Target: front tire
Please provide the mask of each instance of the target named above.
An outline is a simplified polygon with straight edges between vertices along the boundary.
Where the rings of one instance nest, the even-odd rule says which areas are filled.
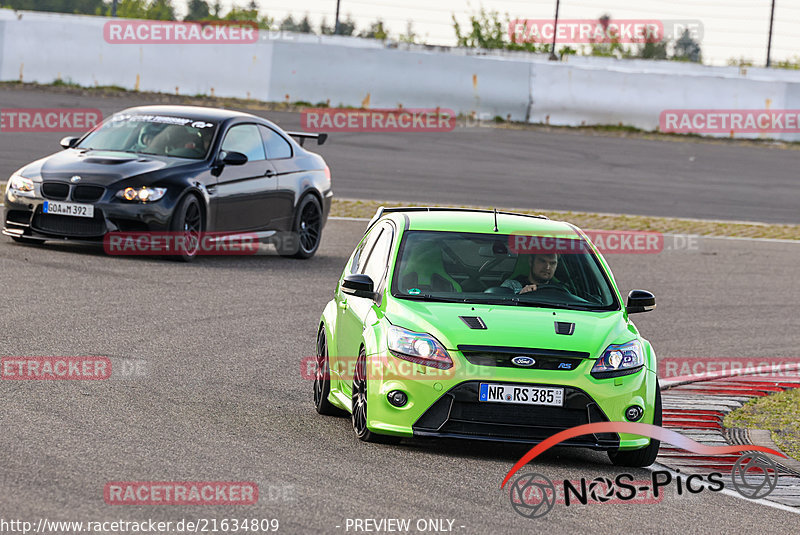
[[[199,253],[202,236],[205,229],[205,224],[202,211],[199,200],[195,196],[190,194],[185,197],[179,204],[175,210],[173,216],[169,229],[173,232],[183,233],[186,238],[185,242],[186,248],[179,254],[171,255],[170,258],[177,261],[190,262],[194,260]]]
[[[352,392],[352,423],[354,431],[359,440],[367,442],[390,444],[396,444],[400,442],[401,438],[396,436],[376,434],[368,429],[367,422],[368,407],[367,406],[367,387],[368,383],[366,367],[366,358],[365,349],[362,347],[359,352],[358,358],[355,368]]]
[[[611,461],[615,466],[634,467],[644,467],[649,466],[654,463],[658,455],[661,441],[651,438],[650,443],[647,447],[635,450],[624,451],[624,450],[609,451],[608,454]],[[653,425],[661,426],[663,422],[662,415],[662,404],[660,386],[657,381],[656,388],[656,397],[654,407],[654,416]]]
[[[330,369],[327,346],[327,342],[324,325],[321,325],[319,331],[317,339],[317,347],[315,376],[313,388],[313,396],[316,412],[322,415],[335,416],[340,416],[346,413],[329,402],[328,397],[330,393]]]
[[[277,245],[278,251],[281,256],[302,259],[312,258],[320,246],[322,229],[322,208],[316,197],[312,194],[308,194],[301,199],[296,212],[291,232],[283,234]]]

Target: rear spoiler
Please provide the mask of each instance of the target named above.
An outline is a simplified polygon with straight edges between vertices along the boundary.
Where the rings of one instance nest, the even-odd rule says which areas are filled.
[[[301,146],[303,146],[305,139],[308,138],[316,139],[318,145],[324,144],[328,137],[328,134],[324,133],[318,133],[296,132],[287,132],[288,135],[298,138]]]

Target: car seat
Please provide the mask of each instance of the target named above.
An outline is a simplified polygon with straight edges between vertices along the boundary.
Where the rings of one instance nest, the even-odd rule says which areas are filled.
[[[441,248],[435,242],[425,241],[409,244],[412,248],[401,262],[400,271],[401,275],[400,282],[401,291],[406,292],[411,289],[418,289],[425,292],[461,292],[462,288],[459,283],[448,274],[444,267]]]

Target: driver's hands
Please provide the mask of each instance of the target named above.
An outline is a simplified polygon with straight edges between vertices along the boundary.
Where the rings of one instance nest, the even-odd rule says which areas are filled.
[[[525,285],[519,292],[521,294],[530,292],[538,290],[537,289],[537,285],[535,284]]]

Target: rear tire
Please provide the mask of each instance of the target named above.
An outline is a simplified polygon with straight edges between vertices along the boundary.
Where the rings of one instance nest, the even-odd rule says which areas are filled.
[[[189,262],[193,261],[196,257],[200,248],[200,241],[205,230],[205,223],[199,200],[195,196],[190,194],[185,197],[175,209],[170,226],[170,231],[182,233],[186,235],[186,249],[179,254],[170,255],[169,258],[176,261]]]
[[[328,399],[330,392],[330,370],[327,346],[327,342],[324,325],[322,325],[319,330],[317,341],[316,368],[313,389],[313,396],[316,412],[322,415],[335,416],[344,416],[346,412],[333,405]]]
[[[308,194],[301,199],[296,211],[291,231],[282,233],[279,237],[276,247],[280,256],[302,259],[312,258],[320,246],[322,229],[322,207],[314,194]]]
[[[367,424],[367,416],[368,412],[367,403],[367,388],[366,355],[363,346],[359,352],[358,359],[355,368],[352,393],[352,423],[354,431],[359,440],[366,442],[389,444],[396,444],[400,442],[401,437],[388,435],[383,435],[375,433],[369,430]]]
[[[649,466],[654,463],[658,455],[661,441],[651,438],[650,443],[647,447],[635,450],[624,451],[624,450],[609,451],[608,454],[611,461],[615,466],[634,467],[644,467]],[[662,416],[662,404],[660,386],[657,382],[656,398],[654,408],[654,416],[653,425],[661,426],[663,421]]]

